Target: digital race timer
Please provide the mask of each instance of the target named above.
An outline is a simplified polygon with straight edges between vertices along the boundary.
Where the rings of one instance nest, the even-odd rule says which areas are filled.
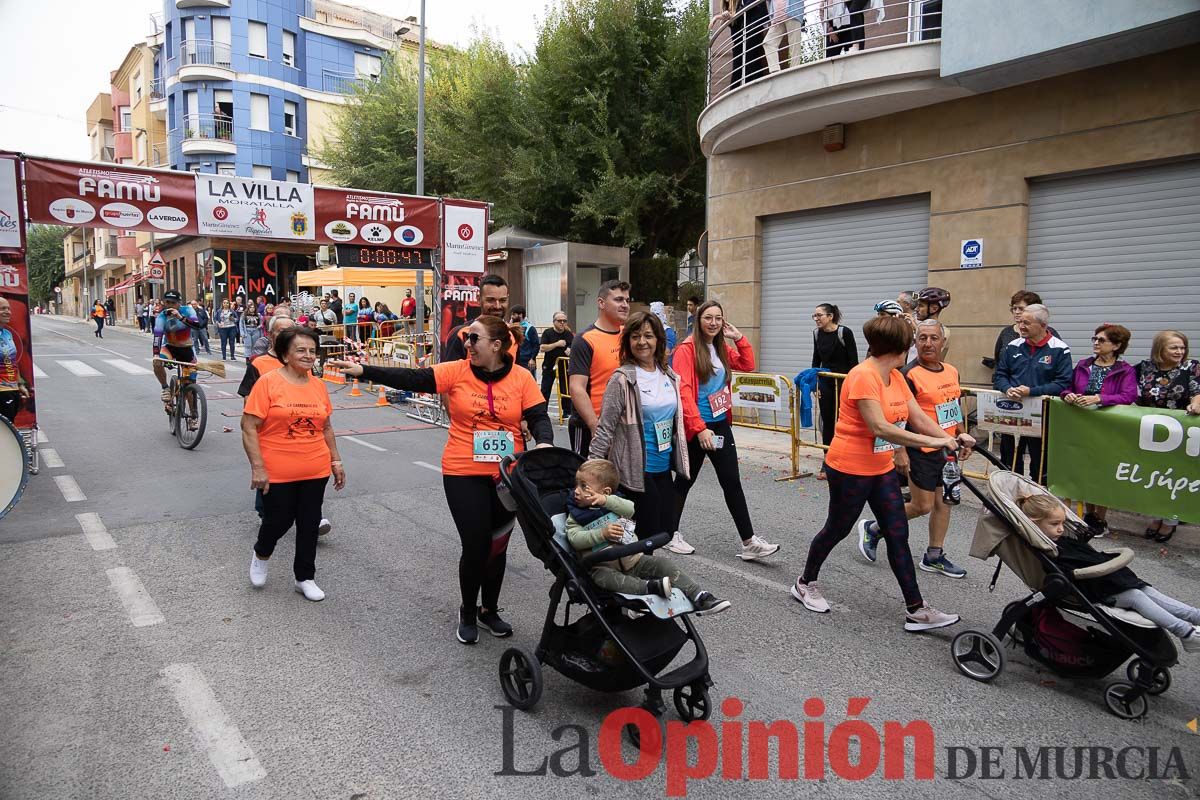
[[[336,248],[337,265],[344,267],[385,267],[408,268],[428,268],[432,266],[431,256],[432,250],[423,249],[377,246],[366,246],[339,244]]]

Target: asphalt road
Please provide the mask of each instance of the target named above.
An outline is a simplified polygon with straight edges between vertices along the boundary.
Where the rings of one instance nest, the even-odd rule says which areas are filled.
[[[266,590],[252,590],[246,571],[257,522],[238,433],[235,382],[209,384],[210,430],[196,452],[184,452],[168,434],[149,365],[148,339],[112,329],[101,342],[76,321],[37,317],[33,333],[43,444],[63,462],[32,478],[21,504],[0,523],[0,591],[4,606],[0,671],[5,736],[0,737],[0,798],[559,798],[565,796],[654,797],[667,795],[668,767],[661,765],[642,780],[618,780],[600,763],[600,727],[606,713],[640,701],[640,691],[608,696],[581,688],[547,669],[544,695],[536,710],[511,714],[511,772],[533,772],[547,755],[567,749],[552,765],[576,773],[582,736],[592,776],[504,775],[506,717],[496,676],[498,656],[510,644],[534,648],[546,608],[550,576],[514,536],[502,605],[518,633],[508,642],[485,635],[474,648],[455,642],[457,536],[446,507],[438,468],[445,431],[421,427],[398,409],[338,409],[337,429],[411,428],[339,438],[349,484],[324,502],[335,529],[319,547],[317,579],[329,598],[314,605],[292,591],[290,538],[280,543]],[[1183,655],[1171,691],[1153,700],[1145,722],[1122,722],[1104,710],[1100,683],[1059,679],[1014,649],[999,680],[986,686],[960,676],[949,657],[949,640],[961,629],[990,627],[1024,588],[1008,570],[989,594],[992,567],[965,555],[978,510],[965,505],[954,513],[950,553],[971,572],[962,582],[919,573],[929,601],[963,616],[961,625],[924,635],[905,634],[899,590],[885,564],[865,564],[849,539],[834,552],[821,577],[835,612],[818,617],[786,594],[824,517],[825,486],[812,480],[781,484],[747,452],[742,474],[758,532],[784,547],[768,564],[746,564],[734,557],[736,538],[710,467],[692,493],[683,526],[699,553],[680,560],[706,587],[735,603],[731,612],[697,621],[711,656],[714,704],[735,696],[745,705],[736,722],[791,720],[813,742],[803,723],[822,722],[833,739],[851,698],[870,698],[860,717],[879,733],[888,721],[928,721],[936,740],[934,780],[914,780],[911,751],[905,780],[887,780],[882,765],[860,782],[827,770],[823,779],[781,780],[775,750],[769,752],[770,780],[750,780],[730,748],[710,776],[685,784],[690,797],[859,797],[865,790],[893,797],[1180,798],[1199,794],[1200,738],[1185,726],[1200,714],[1199,657]],[[1018,747],[1132,747],[1126,772],[1143,770],[1154,747],[1161,777],[1087,779],[1083,778],[1014,779]],[[1116,538],[1138,551],[1137,572],[1166,593],[1200,604],[1200,554],[1185,543],[1163,551],[1129,535]],[[963,750],[951,765],[949,748],[971,748],[977,763],[968,777]],[[995,747],[993,775],[983,778],[981,747]],[[805,714],[809,698],[824,700],[825,714]],[[1174,748],[1188,777],[1166,767]],[[334,406],[366,403],[340,390]],[[912,541],[923,545],[925,526],[916,522]],[[70,477],[83,497],[67,502]],[[694,743],[689,763],[706,766]]]

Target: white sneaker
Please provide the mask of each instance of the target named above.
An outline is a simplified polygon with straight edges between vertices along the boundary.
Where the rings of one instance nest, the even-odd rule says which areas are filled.
[[[1200,626],[1195,626],[1190,634],[1180,640],[1183,647],[1184,651],[1189,653],[1200,652]]]
[[[797,579],[791,589],[791,595],[811,611],[818,613],[829,613],[831,609],[828,603],[814,584],[806,584]]]
[[[781,547],[776,544],[771,544],[757,535],[752,535],[751,539],[743,541],[738,557],[745,561],[755,560],[767,557],[777,552]]]
[[[906,612],[905,631],[917,632],[950,626],[960,621],[960,616],[941,612],[926,604],[916,612]]]
[[[251,584],[255,587],[261,588],[265,585],[268,575],[268,561],[259,559],[256,553],[252,551],[252,558],[250,566],[250,578]]]
[[[314,580],[310,579],[305,581],[297,581],[295,584],[296,591],[303,594],[307,600],[316,602],[325,599],[325,594],[317,585]]]
[[[677,530],[668,544],[663,548],[675,554],[691,554],[695,552],[695,548],[686,542]]]
[[[329,534],[332,529],[332,523],[326,518],[321,518],[318,529],[318,535],[323,536]]]

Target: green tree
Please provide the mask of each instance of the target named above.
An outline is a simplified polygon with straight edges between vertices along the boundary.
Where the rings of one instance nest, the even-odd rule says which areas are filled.
[[[32,303],[42,303],[53,299],[53,288],[61,284],[64,278],[63,238],[67,231],[66,227],[53,225],[31,224],[26,228],[26,261],[28,269],[30,290],[30,299]]]

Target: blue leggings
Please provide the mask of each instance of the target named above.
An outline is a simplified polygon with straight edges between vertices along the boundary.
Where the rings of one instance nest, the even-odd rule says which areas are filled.
[[[864,507],[869,504],[887,546],[888,560],[909,609],[914,610],[923,604],[908,543],[908,525],[897,473],[893,470],[879,476],[861,476],[844,473],[826,465],[825,469],[829,488],[829,512],[824,526],[811,543],[802,579],[806,583],[816,582],[821,566],[837,544],[849,535]]]

